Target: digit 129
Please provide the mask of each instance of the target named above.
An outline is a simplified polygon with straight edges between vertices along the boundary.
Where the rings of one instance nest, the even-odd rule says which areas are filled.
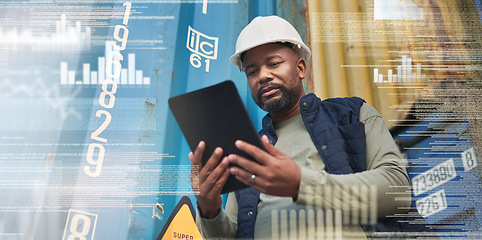
[[[101,174],[105,153],[105,148],[100,142],[107,143],[107,139],[99,136],[107,127],[110,123],[112,118],[111,114],[107,110],[101,109],[96,112],[96,117],[100,117],[105,114],[105,119],[102,125],[91,134],[91,139],[99,142],[92,142],[89,146],[87,152],[86,160],[89,165],[84,167],[85,174],[90,177],[97,177]],[[119,78],[121,71],[121,64],[119,61],[123,61],[123,57],[120,52],[112,51],[106,57],[107,59],[105,72],[108,77],[104,81],[102,85],[102,91],[99,97],[99,104],[106,109],[110,109],[114,107],[115,103],[115,94],[117,90],[117,84],[113,79]],[[116,41],[112,41],[112,46],[120,51],[125,49],[129,32],[127,26],[131,9],[131,2],[126,2],[123,4],[126,8],[123,20],[123,25],[116,25],[113,34],[114,39],[122,43],[118,46]],[[94,154],[96,149],[98,149],[97,159],[94,161]],[[119,35],[121,28],[123,33],[122,37]],[[114,55],[117,55],[118,61],[115,60]],[[106,104],[106,98],[108,95],[108,101]],[[92,171],[91,167],[95,167],[94,171]],[[113,69],[112,65],[116,65]],[[111,86],[109,91],[109,84]]]

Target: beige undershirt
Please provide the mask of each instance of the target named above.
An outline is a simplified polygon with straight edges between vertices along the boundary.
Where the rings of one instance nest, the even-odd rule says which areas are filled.
[[[278,136],[278,140],[275,146],[294,160],[301,168],[301,178],[298,197],[294,202],[292,198],[285,198],[261,194],[255,229],[255,239],[271,239],[271,213],[273,209],[277,210],[286,209],[289,216],[289,210],[294,209],[297,214],[301,208],[307,210],[306,206],[314,202],[322,205],[321,209],[342,209],[342,203],[345,196],[343,190],[345,186],[362,185],[369,186],[373,185],[377,187],[377,197],[378,201],[377,214],[381,217],[404,211],[402,208],[410,205],[410,195],[406,193],[406,189],[393,186],[410,186],[408,178],[405,170],[406,160],[400,157],[400,153],[382,119],[375,109],[365,103],[360,110],[360,121],[365,124],[365,128],[367,148],[367,171],[355,174],[339,175],[333,175],[326,172],[326,168],[303,123],[300,114],[275,126],[275,130]],[[235,238],[237,225],[237,204],[234,193],[229,193],[226,210],[221,210],[217,217],[213,219],[200,218],[200,229],[205,238]],[[359,225],[343,226],[343,239],[359,239],[366,236]],[[332,187],[333,191],[332,197],[321,198],[323,191],[327,186]]]

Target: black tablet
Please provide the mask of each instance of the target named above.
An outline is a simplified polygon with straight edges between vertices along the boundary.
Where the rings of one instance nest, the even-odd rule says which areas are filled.
[[[236,88],[232,81],[227,81],[205,88],[174,97],[169,99],[169,106],[186,139],[191,151],[194,151],[201,140],[206,143],[206,148],[202,158],[203,165],[206,163],[216,147],[222,147],[224,156],[231,154],[236,154],[255,161],[252,157],[236,148],[234,144],[236,140],[241,140],[252,144],[264,150],[261,141],[247,112]],[[238,190],[247,187],[235,179],[234,175],[230,175],[222,191],[224,193]]]

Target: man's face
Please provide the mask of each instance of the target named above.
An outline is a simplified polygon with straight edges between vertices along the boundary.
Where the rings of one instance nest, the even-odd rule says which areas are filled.
[[[246,74],[253,99],[260,108],[268,112],[277,114],[286,112],[293,108],[299,101],[304,92],[301,80],[305,77],[306,71],[306,64],[293,49],[281,44],[270,43],[262,45],[249,50],[245,53],[243,61],[243,67]]]

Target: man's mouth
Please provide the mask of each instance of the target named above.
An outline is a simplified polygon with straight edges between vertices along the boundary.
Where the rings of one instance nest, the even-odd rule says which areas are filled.
[[[261,92],[262,93],[262,97],[268,97],[274,94],[280,90],[275,86],[268,86],[264,88],[263,88]]]

